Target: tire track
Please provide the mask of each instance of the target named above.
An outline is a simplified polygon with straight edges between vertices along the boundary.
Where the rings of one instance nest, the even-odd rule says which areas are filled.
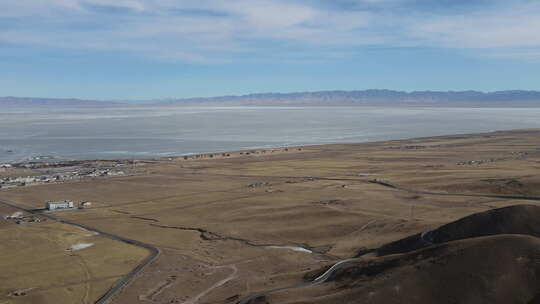
[[[228,268],[232,270],[232,273],[227,277],[217,282],[205,290],[203,291],[193,298],[189,300],[184,302],[183,304],[197,304],[201,298],[202,298],[207,295],[214,290],[224,285],[228,282],[236,278],[237,277],[238,269],[236,265],[228,265],[224,266],[214,266],[209,268],[217,269]]]

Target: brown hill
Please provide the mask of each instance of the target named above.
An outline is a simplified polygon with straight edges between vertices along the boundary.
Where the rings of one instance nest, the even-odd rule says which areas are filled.
[[[468,216],[454,222],[449,223],[431,231],[411,236],[382,246],[376,250],[376,254],[380,256],[399,253],[403,253],[441,243],[475,237],[503,234],[522,234],[540,237],[540,207],[532,205],[517,205],[490,210]]]
[[[497,235],[450,242],[404,254],[361,260],[339,270],[325,283],[306,288],[286,291],[270,295],[267,299],[270,303],[371,303],[376,304],[409,303],[414,304],[449,303],[491,303],[515,303],[532,304],[537,302],[540,297],[540,238],[523,235]]]
[[[518,205],[486,211],[471,215],[423,234],[418,234],[383,246],[376,251],[378,256],[362,258],[346,262],[338,267],[334,266],[335,271],[324,282],[317,284],[306,284],[299,288],[287,289],[266,295],[262,300],[272,303],[365,303],[383,304],[402,303],[420,304],[426,303],[511,303],[534,304],[540,303],[540,207],[531,205]],[[311,281],[326,271],[329,267],[306,274],[307,281]]]

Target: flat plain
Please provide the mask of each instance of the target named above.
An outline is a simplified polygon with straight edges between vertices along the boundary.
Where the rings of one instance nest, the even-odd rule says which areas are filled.
[[[263,149],[154,160],[145,166],[143,174],[0,190],[0,198],[27,209],[42,208],[45,200],[91,201],[93,207],[55,213],[56,217],[148,244],[160,249],[160,255],[111,299],[112,303],[236,303],[254,294],[304,283],[314,273],[339,261],[354,257],[393,241],[430,230],[474,213],[517,204],[540,205],[540,130],[517,130],[478,134],[457,135],[367,143]],[[147,250],[120,242],[66,224],[48,221],[21,226],[5,220],[0,223],[0,303],[60,303],[93,303],[119,279],[150,254]],[[266,294],[263,300],[270,303],[340,303],[339,292],[332,289],[338,282],[321,283],[323,291],[288,290]],[[65,249],[77,243],[92,243],[94,246],[74,251]],[[16,211],[5,206],[0,211],[6,214]],[[24,294],[13,295],[22,290]]]

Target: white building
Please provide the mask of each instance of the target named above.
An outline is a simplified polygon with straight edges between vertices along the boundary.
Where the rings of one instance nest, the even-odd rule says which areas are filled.
[[[46,210],[47,208],[50,212],[51,211],[58,209],[67,209],[74,208],[74,204],[73,201],[72,201],[64,200],[66,201],[52,202],[50,201],[46,202]]]

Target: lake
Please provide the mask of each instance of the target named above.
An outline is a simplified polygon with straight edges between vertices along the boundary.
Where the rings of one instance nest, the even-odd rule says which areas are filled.
[[[262,147],[317,144],[361,142],[463,133],[470,133],[523,128],[540,128],[540,108],[397,108],[375,107],[181,107],[128,106],[96,109],[76,109],[62,110],[40,109],[10,109],[0,111],[0,162],[16,162],[40,156],[46,156],[62,159],[106,159],[160,157],[196,153],[226,151]]]

